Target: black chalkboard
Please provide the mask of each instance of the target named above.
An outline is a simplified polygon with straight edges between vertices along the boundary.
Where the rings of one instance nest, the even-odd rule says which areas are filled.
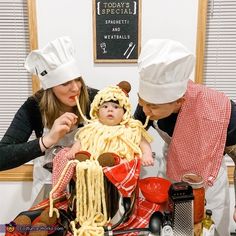
[[[137,62],[138,57],[140,49],[140,10],[141,12],[140,0],[94,0],[93,7],[93,18],[94,22],[93,26],[94,34],[94,62]]]

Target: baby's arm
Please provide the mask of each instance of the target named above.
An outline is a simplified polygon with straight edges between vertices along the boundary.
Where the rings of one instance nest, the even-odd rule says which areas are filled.
[[[81,144],[79,140],[77,140],[73,145],[71,148],[71,151],[75,154],[80,151],[81,147]]]
[[[154,161],[153,159],[151,146],[149,142],[145,139],[142,137],[140,144],[140,148],[142,152],[142,164],[143,166],[147,166],[154,165]]]
[[[72,145],[71,149],[67,152],[67,155],[68,159],[74,159],[76,153],[80,151],[81,147],[81,144],[79,140],[78,140]]]

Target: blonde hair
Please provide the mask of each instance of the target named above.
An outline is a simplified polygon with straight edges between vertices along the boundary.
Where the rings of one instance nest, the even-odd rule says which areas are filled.
[[[42,119],[44,127],[51,129],[54,122],[61,114],[60,112],[63,111],[62,104],[58,99],[53,92],[52,88],[47,89],[43,91],[42,97],[39,104],[41,113],[42,115]],[[87,88],[82,77],[77,78],[81,83],[82,84],[79,98],[79,102],[82,110],[84,114],[87,114],[89,99]],[[79,117],[78,119],[78,123],[82,122],[83,118],[78,111],[75,104],[75,108],[74,106],[73,111]]]

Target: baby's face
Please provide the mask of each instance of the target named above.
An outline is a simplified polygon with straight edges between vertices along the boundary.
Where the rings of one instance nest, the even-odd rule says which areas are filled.
[[[99,120],[102,124],[112,126],[120,124],[120,123],[122,120],[124,114],[124,110],[120,105],[113,102],[105,102],[99,107],[98,114]]]

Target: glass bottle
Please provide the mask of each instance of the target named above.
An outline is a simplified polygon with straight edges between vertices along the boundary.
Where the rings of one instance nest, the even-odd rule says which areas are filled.
[[[193,204],[194,220],[194,224],[196,224],[202,221],[204,217],[205,198],[205,194],[204,183],[203,178],[199,175],[192,173],[187,174],[183,175],[182,180],[182,181],[186,182],[192,187],[193,191],[194,199]]]
[[[209,209],[206,210],[206,215],[202,222],[202,234],[200,235],[205,236],[214,236],[215,227],[214,222],[212,219],[212,211]]]

